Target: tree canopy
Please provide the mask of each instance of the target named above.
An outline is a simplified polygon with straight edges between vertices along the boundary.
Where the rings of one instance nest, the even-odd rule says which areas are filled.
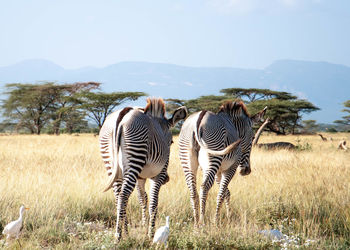
[[[250,88],[246,89],[242,88],[226,88],[228,89],[224,89],[220,90],[220,92],[227,96],[232,96],[233,98],[240,99],[244,100],[247,103],[249,103],[260,100],[266,100],[276,98],[281,100],[285,100],[296,99],[296,97],[287,92],[273,91],[275,90],[266,89]]]
[[[349,115],[346,115],[342,117],[344,119],[340,120],[337,120],[333,122],[344,126],[348,128],[349,130],[350,124],[350,100],[347,101],[343,103],[343,104],[345,108],[341,111],[344,112]]]
[[[237,99],[244,100],[251,115],[254,114],[267,106],[268,108],[265,117],[269,117],[270,121],[266,128],[269,131],[278,134],[296,133],[298,129],[302,127],[301,122],[302,114],[306,114],[320,109],[306,100],[299,99],[295,96],[289,93],[270,90],[268,89],[257,89],[253,88],[249,89],[237,88],[231,88],[219,91],[225,95],[214,96],[214,95],[202,96],[196,99],[185,100],[173,99],[167,99],[169,108],[175,108],[184,104],[188,109],[190,113],[196,112],[202,110],[206,110],[214,112],[217,112],[222,103],[226,101],[233,101]]]
[[[108,114],[112,112],[115,107],[129,100],[135,100],[141,96],[145,96],[145,93],[139,92],[116,92],[114,93],[92,92],[99,88],[100,83],[94,82],[80,82],[69,84],[57,84],[53,82],[46,82],[39,84],[26,84],[14,83],[5,85],[7,98],[2,101],[2,107],[3,114],[6,119],[1,125],[15,127],[16,130],[25,128],[32,133],[40,134],[43,128],[57,135],[64,124],[67,132],[71,133],[84,127],[88,128],[88,123],[85,119],[87,116],[97,123],[98,127],[101,127]]]
[[[49,82],[44,84],[23,84],[15,83],[6,85],[7,92],[4,93],[9,96],[7,100],[3,100],[3,115],[9,119],[17,123],[16,127],[25,127],[32,133],[40,134],[43,127],[50,119],[56,98],[59,91],[52,82]]]
[[[127,101],[132,100],[132,101],[136,100],[140,97],[147,95],[142,92],[116,92],[110,93],[96,92],[98,93],[90,92],[83,92],[77,97],[76,101],[80,104],[80,108],[86,111],[88,116],[95,121],[99,128],[101,128],[105,120],[110,113],[118,106]]]

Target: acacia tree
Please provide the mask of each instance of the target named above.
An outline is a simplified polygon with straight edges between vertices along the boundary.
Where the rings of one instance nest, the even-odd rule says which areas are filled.
[[[193,113],[202,110],[206,110],[214,112],[217,112],[222,103],[226,101],[232,100],[233,99],[226,96],[221,96],[209,95],[207,96],[200,96],[199,98],[195,99],[186,100],[176,99],[166,99],[167,105],[167,112],[171,112],[177,108],[181,106],[186,106],[187,110],[188,108],[189,113]]]
[[[147,95],[142,92],[116,92],[110,93],[96,92],[98,93],[90,92],[83,92],[76,97],[76,102],[80,104],[80,109],[84,110],[91,119],[96,122],[99,128],[100,129],[108,115],[113,112],[116,107],[127,101],[132,100],[132,101],[136,100],[140,97]]]
[[[282,100],[286,100],[295,99],[296,97],[287,92],[274,91],[269,89],[265,89],[251,88],[247,89],[241,88],[226,88],[228,89],[224,89],[220,90],[220,92],[227,96],[230,96],[237,99],[241,99],[245,101],[247,103],[249,103],[260,100],[267,100],[275,98]]]
[[[70,84],[56,85],[52,87],[56,89],[57,93],[54,108],[55,112],[52,113],[52,118],[53,131],[57,136],[60,131],[61,123],[64,122],[66,123],[66,129],[70,134],[73,130],[75,125],[82,123],[85,116],[85,114],[77,114],[78,105],[76,101],[76,96],[83,92],[88,92],[96,89],[100,87],[100,83],[96,82],[78,82],[76,83]]]
[[[306,100],[293,99],[289,100],[280,100],[276,98],[270,100],[262,100],[253,102],[248,105],[248,110],[253,113],[267,106],[268,107],[267,112],[265,116],[269,117],[270,121],[266,127],[269,131],[280,135],[284,135],[288,133],[296,133],[297,129],[302,127],[300,124],[302,114],[309,113],[320,109],[311,103]]]
[[[52,82],[48,82],[44,84],[24,84],[14,83],[5,85],[7,90],[4,94],[8,95],[8,99],[2,101],[3,115],[16,124],[17,129],[21,127],[27,128],[32,134],[40,134],[42,129],[46,123],[50,120],[56,98],[57,92]]]
[[[316,120],[303,120],[302,123],[303,127],[303,131],[306,133],[314,133],[319,129],[319,125],[316,122]]]
[[[342,117],[343,119],[341,120],[337,120],[333,122],[341,125],[342,125],[346,127],[350,127],[350,100],[349,100],[345,102],[344,103],[345,109],[342,110],[342,112],[344,112],[348,114],[348,115]]]
[[[239,99],[243,100],[247,103],[247,107],[250,113],[255,113],[267,106],[268,107],[266,117],[270,117],[270,121],[265,128],[270,131],[282,135],[288,133],[295,133],[301,126],[300,121],[301,123],[302,114],[309,113],[319,109],[311,103],[306,100],[301,100],[289,93],[285,92],[274,91],[266,89],[252,89],[232,88],[230,89],[224,89],[219,92],[226,94],[218,96],[212,95],[206,96],[202,96],[196,99],[187,100],[169,99],[170,107],[174,106],[175,108],[181,104],[186,106],[191,114],[192,113],[201,110],[208,110],[213,112],[217,112],[219,108],[224,101],[234,101],[235,99]]]

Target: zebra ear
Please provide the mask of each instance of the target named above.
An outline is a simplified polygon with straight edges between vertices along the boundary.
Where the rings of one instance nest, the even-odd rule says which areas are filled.
[[[177,108],[174,112],[171,118],[169,119],[168,120],[170,124],[170,126],[175,126],[176,123],[181,120],[186,118],[186,117],[188,113],[187,108],[184,106]]]
[[[266,112],[267,108],[267,105],[265,108],[256,114],[251,117],[252,122],[255,123],[262,120]]]

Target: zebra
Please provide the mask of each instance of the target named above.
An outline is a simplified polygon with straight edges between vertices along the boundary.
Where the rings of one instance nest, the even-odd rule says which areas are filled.
[[[142,210],[142,223],[147,226],[149,220],[148,235],[151,239],[154,234],[155,219],[157,212],[159,191],[161,186],[169,181],[169,177],[167,173],[172,135],[169,129],[187,116],[187,110],[185,106],[177,108],[170,119],[166,119],[165,114],[165,105],[163,99],[159,98],[148,98],[146,108],[137,108],[127,107],[121,110],[116,111],[109,115],[102,127],[99,136],[100,150],[109,178],[108,183],[104,191],[113,188],[117,209],[116,230],[115,237],[120,241],[122,234],[122,225],[127,235],[127,227],[126,208],[129,197],[137,184],[138,197]],[[149,219],[147,218],[147,195],[145,191],[145,182],[148,177],[150,181]]]
[[[262,119],[267,108],[266,107],[255,115],[249,116],[246,107],[242,101],[228,101],[221,106],[217,114],[209,111],[200,111],[189,116],[184,123],[181,129],[179,137],[179,149],[180,161],[185,175],[186,183],[190,192],[190,198],[194,216],[195,226],[204,223],[206,201],[208,193],[214,182],[214,177],[220,187],[217,199],[217,203],[215,217],[215,223],[218,224],[219,212],[224,199],[226,204],[227,212],[229,215],[229,210],[230,192],[228,186],[236,171],[237,167],[240,167],[240,175],[247,175],[251,173],[250,162],[250,155],[252,143],[254,135],[252,128],[252,124]],[[200,196],[198,196],[196,184],[196,179],[198,164],[203,171],[203,180],[200,189]]]

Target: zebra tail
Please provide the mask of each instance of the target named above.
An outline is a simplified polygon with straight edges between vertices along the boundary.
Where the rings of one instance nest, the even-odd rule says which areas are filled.
[[[236,149],[239,145],[241,141],[241,139],[239,139],[226,147],[222,150],[212,150],[206,147],[199,136],[199,130],[201,121],[206,113],[207,111],[203,110],[205,111],[201,111],[198,118],[195,131],[195,138],[200,147],[205,149],[207,152],[208,153],[215,156],[220,156],[225,155],[231,152]]]
[[[129,107],[125,107],[120,113],[117,120],[116,124],[116,128],[113,130],[112,139],[113,159],[112,158],[113,164],[113,168],[112,173],[108,182],[107,187],[102,191],[105,192],[112,188],[114,182],[115,182],[118,175],[120,171],[120,168],[118,163],[119,151],[119,139],[121,131],[121,128],[120,123],[125,115],[131,110],[134,108]]]

